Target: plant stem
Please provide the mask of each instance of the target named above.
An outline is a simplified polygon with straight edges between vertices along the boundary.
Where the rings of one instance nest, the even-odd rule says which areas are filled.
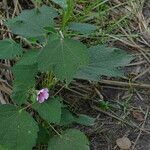
[[[31,106],[37,102],[33,102],[35,103],[32,103],[23,108],[19,110],[20,113],[24,110],[30,107]]]
[[[61,137],[62,136],[50,123],[49,125],[56,134]]]

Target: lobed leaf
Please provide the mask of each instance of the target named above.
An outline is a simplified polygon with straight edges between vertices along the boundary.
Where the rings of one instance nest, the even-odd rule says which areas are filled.
[[[30,50],[23,54],[23,56],[17,63],[17,65],[25,65],[25,66],[29,65],[33,65],[37,63],[37,59],[40,51],[35,49],[31,50]]]
[[[70,24],[69,22],[68,28],[71,30],[78,32],[82,34],[90,34],[96,30],[97,30],[97,26],[87,23],[83,23],[71,22]]]
[[[79,124],[85,125],[86,126],[90,126],[94,125],[95,120],[96,119],[83,114],[80,114],[78,117],[74,118],[74,122],[75,122]]]
[[[12,105],[0,105],[0,130],[0,145],[1,145],[9,149],[10,150],[32,150],[32,147],[35,146],[36,143],[37,133],[39,129],[37,124],[29,114],[25,111],[18,111],[20,110],[16,107]]]
[[[18,44],[14,41],[10,39],[3,39],[5,40],[0,40],[0,59],[13,59],[17,57],[15,56],[19,56],[22,55],[23,51],[23,50],[19,44]]]
[[[89,50],[90,62],[89,65],[82,69],[77,73],[76,78],[89,80],[98,81],[102,75],[116,77],[123,76],[123,73],[121,69],[119,68],[124,66],[127,64],[133,59],[130,55],[123,51],[119,49],[106,47],[102,45],[98,45],[96,46],[92,46]]]
[[[36,103],[32,106],[39,114],[39,115],[49,123],[57,123],[57,125],[60,121],[61,117],[61,106],[60,99],[58,98],[52,98],[50,99],[49,99],[43,103]]]
[[[31,89],[34,87],[35,83],[35,77],[37,73],[37,64],[34,64],[33,61],[30,61],[26,62],[24,56],[17,64],[13,66],[12,71],[14,76],[13,87],[13,91],[12,98],[16,103],[20,105],[26,102],[29,95]],[[24,63],[27,64],[27,63],[31,65],[23,65]],[[28,60],[28,57],[26,57],[26,60]],[[30,55],[29,56],[30,58]]]
[[[71,129],[64,131],[61,136],[58,136],[58,135],[50,139],[48,147],[48,150],[90,150],[89,146],[89,142],[87,138],[81,131],[74,129]]]
[[[61,126],[65,126],[69,125],[73,123],[82,124],[80,125],[90,126],[94,125],[95,120],[96,119],[83,114],[81,114],[77,116],[78,115],[73,115],[70,111],[65,108],[62,108],[62,112],[60,124]]]
[[[18,16],[12,19],[8,19],[6,23],[6,24],[10,29],[12,32],[13,33],[27,38],[34,37],[38,37],[42,36],[47,32],[44,29],[44,27],[54,26],[54,18],[57,17],[57,12],[52,8],[45,5],[41,6],[43,7],[33,9],[31,10],[25,10],[21,12]]]
[[[50,137],[49,133],[46,128],[42,127],[44,126],[39,125],[39,129],[37,141],[37,145],[47,145]]]
[[[87,50],[85,45],[78,41],[70,39],[62,39],[58,40],[54,40],[49,43],[48,44],[46,47],[45,46],[39,55],[38,60],[39,71],[47,71],[52,70],[58,79],[62,80],[66,80],[67,83],[69,83],[71,79],[72,79],[74,75],[79,69],[87,64],[88,60]]]
[[[60,125],[63,126],[69,125],[73,123],[74,121],[74,117],[70,111],[65,108],[62,108],[62,112],[61,117]]]

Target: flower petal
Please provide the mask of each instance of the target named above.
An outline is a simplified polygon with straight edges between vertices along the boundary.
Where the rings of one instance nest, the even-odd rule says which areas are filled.
[[[46,88],[39,90],[37,94],[37,101],[39,101],[41,103],[48,99],[49,95],[48,91],[49,92],[50,91]]]

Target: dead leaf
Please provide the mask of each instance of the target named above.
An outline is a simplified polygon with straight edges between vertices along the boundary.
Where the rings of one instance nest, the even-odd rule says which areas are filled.
[[[141,112],[137,110],[134,110],[132,113],[134,118],[139,121],[143,121],[144,120],[143,116]]]
[[[131,146],[131,141],[128,139],[130,138],[124,137],[117,139],[116,142],[119,148],[124,150],[128,150]]]

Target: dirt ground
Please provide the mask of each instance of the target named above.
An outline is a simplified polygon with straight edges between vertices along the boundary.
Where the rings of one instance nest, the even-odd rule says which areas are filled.
[[[116,41],[118,42],[113,43],[116,47],[120,47],[126,51],[129,51],[135,54],[136,53],[134,61],[128,66],[124,69],[126,74],[129,78],[122,79],[106,78],[101,78],[114,81],[114,85],[107,82],[107,85],[100,81],[98,85],[89,84],[77,81],[77,83],[72,87],[76,91],[82,91],[82,93],[86,94],[82,97],[88,97],[88,99],[83,99],[71,94],[69,98],[75,100],[77,103],[76,109],[93,117],[97,118],[95,125],[92,127],[87,128],[79,126],[75,126],[84,131],[89,137],[91,145],[91,150],[120,150],[116,143],[116,139],[124,137],[128,137],[132,143],[131,150],[150,150],[150,97],[150,88],[144,88],[140,86],[136,87],[133,86],[126,88],[126,85],[117,86],[120,81],[126,82],[130,78],[132,82],[136,81],[137,83],[150,85],[149,51],[150,45],[150,34],[149,21],[147,24],[148,29],[141,33],[141,38],[144,38],[146,44],[138,42],[137,41],[136,46]],[[106,111],[100,109],[92,106],[94,106],[97,100],[102,98],[110,104],[110,108]],[[145,4],[142,10],[142,15],[146,22],[150,17],[150,2],[145,0]],[[148,53],[147,57],[137,50],[143,50],[144,54]]]
[[[79,113],[86,114],[92,117],[96,118],[95,124],[91,127],[87,127],[78,125],[74,125],[74,128],[77,128],[86,133],[90,140],[90,144],[91,150],[120,150],[116,143],[116,139],[124,137],[128,137],[132,144],[130,148],[132,150],[150,150],[150,52],[150,0],[145,1],[144,5],[140,13],[135,20],[139,20],[136,22],[132,22],[130,23],[134,30],[135,31],[139,32],[141,36],[134,41],[129,38],[125,38],[125,42],[118,40],[111,40],[106,43],[122,49],[133,54],[135,58],[129,65],[124,68],[126,76],[122,79],[114,78],[102,77],[99,83],[94,83],[87,81],[74,80],[69,86],[69,89],[64,89],[60,94],[72,107],[73,111]],[[0,2],[0,8],[2,15],[7,14],[8,8],[5,0],[2,1],[4,2]],[[102,100],[106,103],[108,103],[109,108],[105,111],[102,106],[98,106],[100,100]],[[2,72],[1,77],[9,82],[10,78],[9,77],[8,72]],[[28,8],[28,1],[20,1],[20,6],[24,5],[23,8]],[[2,91],[1,99],[7,99],[7,95],[5,96]],[[4,37],[3,32],[1,32],[0,39]],[[141,83],[137,85],[134,85],[134,82]],[[113,0],[117,3],[121,1],[118,0]],[[108,82],[101,82],[105,80]],[[138,24],[137,22],[141,22]]]

